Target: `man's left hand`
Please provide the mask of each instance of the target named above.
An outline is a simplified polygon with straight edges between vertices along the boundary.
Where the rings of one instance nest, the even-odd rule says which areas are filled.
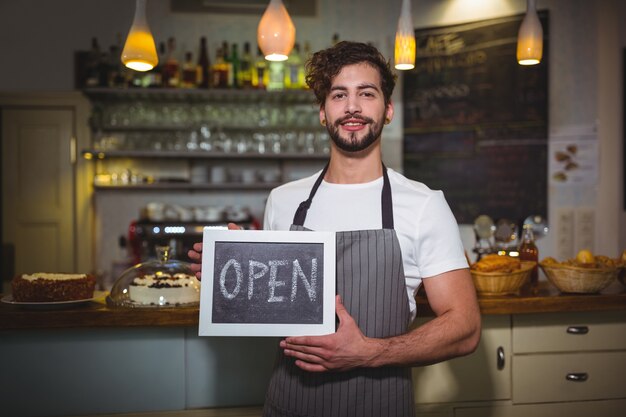
[[[336,299],[336,313],[339,319],[339,325],[336,333],[322,336],[289,337],[280,342],[280,346],[284,351],[285,355],[296,359],[295,364],[302,369],[311,372],[343,371],[358,367],[371,366],[373,360],[381,348],[378,340],[366,337],[361,331],[342,303],[341,298],[337,294]]]

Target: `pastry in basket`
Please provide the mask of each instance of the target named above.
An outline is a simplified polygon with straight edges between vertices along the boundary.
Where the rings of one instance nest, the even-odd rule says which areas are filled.
[[[472,270],[480,272],[510,272],[518,270],[521,268],[521,263],[519,259],[508,256],[503,256],[495,254],[491,254],[483,257],[471,266]]]
[[[495,295],[518,294],[523,285],[527,282],[531,272],[536,263],[532,261],[521,261],[517,258],[493,254],[487,255],[472,265],[470,270],[474,284],[478,293],[485,295]]]
[[[590,250],[584,249],[577,253],[576,257],[563,262],[559,262],[553,258],[545,258],[540,264],[548,280],[562,292],[569,293],[596,293],[601,291],[615,281],[619,271],[619,261],[603,255],[594,255]]]

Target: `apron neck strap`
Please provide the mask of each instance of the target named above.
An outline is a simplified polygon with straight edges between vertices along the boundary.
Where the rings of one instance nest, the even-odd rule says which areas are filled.
[[[393,206],[391,189],[386,167],[382,163],[383,171],[383,187],[381,195],[382,229],[394,229],[393,210]],[[327,171],[329,165],[328,162],[316,180],[311,190],[308,198],[299,205],[294,216],[293,224],[299,226],[304,226],[304,224],[309,207],[310,208],[313,198],[317,191]]]

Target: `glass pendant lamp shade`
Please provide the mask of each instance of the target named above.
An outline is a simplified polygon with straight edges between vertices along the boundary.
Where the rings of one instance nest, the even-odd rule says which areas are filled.
[[[409,70],[414,68],[416,52],[416,44],[411,11],[410,0],[403,0],[401,14],[398,23],[397,31],[395,37],[395,68],[399,70]]]
[[[282,1],[283,0],[270,0],[269,4],[262,17],[259,23],[257,33],[257,38],[258,44],[266,59],[270,61],[282,61],[286,60],[295,43],[295,27]]]
[[[125,66],[137,71],[146,71],[150,70],[156,66],[158,62],[158,58],[154,39],[147,23],[146,14],[146,0],[136,0],[135,16],[124,46],[121,59]]]
[[[527,0],[527,12],[522,22],[518,33],[517,52],[517,60],[520,65],[535,65],[541,63],[543,48],[543,33],[542,26],[536,11],[535,0]]]

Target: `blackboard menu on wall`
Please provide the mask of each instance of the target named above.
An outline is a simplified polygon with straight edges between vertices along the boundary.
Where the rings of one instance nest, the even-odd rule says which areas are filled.
[[[404,109],[404,173],[408,177],[424,183],[432,189],[442,189],[459,223],[471,223],[481,213],[496,218],[522,219],[532,214],[547,215],[548,70],[548,13],[542,10],[539,14],[544,33],[543,60],[538,66],[520,66],[516,59],[517,34],[523,15],[481,21],[450,26],[416,30],[417,53],[415,69],[404,73],[403,87]]]

